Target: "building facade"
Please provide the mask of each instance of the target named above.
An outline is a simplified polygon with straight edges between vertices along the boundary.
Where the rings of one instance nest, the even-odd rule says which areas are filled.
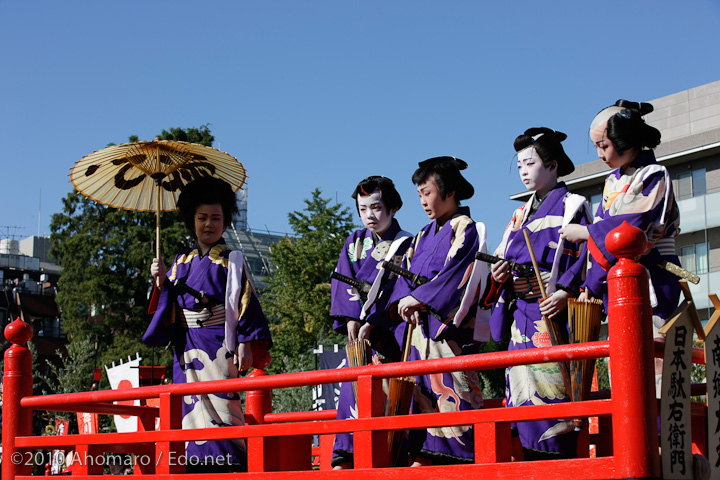
[[[67,340],[63,327],[62,318],[55,301],[57,286],[61,268],[47,258],[45,243],[48,237],[29,237],[23,240],[3,239],[0,243],[0,323],[3,329],[18,317],[32,325],[34,333],[33,342],[37,350],[37,364],[43,374],[48,375],[49,371],[46,360],[59,363],[58,351],[65,352]],[[24,247],[31,248],[37,247],[45,250],[45,258],[24,254]],[[3,339],[1,349],[3,353],[10,344]]]
[[[269,254],[271,245],[281,240],[285,235],[277,233],[255,231],[248,228],[240,229],[237,224],[227,229],[223,235],[228,247],[234,250],[238,250],[242,252],[251,275],[252,282],[260,293],[268,286],[267,279],[271,268],[271,264]]]

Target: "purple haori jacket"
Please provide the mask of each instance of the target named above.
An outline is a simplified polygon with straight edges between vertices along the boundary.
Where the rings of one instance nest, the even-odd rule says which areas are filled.
[[[584,286],[596,297],[602,296],[607,307],[607,272],[618,260],[605,248],[605,239],[607,234],[625,221],[647,233],[648,247],[639,261],[648,269],[650,276],[650,292],[654,315],[666,321],[678,304],[680,292],[679,278],[657,266],[662,259],[679,265],[680,261],[676,254],[674,238],[679,234],[679,213],[668,171],[665,167],[658,164],[652,151],[644,150],[627,168],[613,170],[605,180],[602,202],[595,215],[594,223],[588,226],[590,237],[588,242],[591,259]]]
[[[356,231],[347,238],[339,257],[336,270],[339,273],[354,279],[364,281],[373,286],[368,296],[367,301],[363,303],[356,289],[345,283],[335,279],[331,279],[331,316],[334,320],[334,330],[347,336],[347,319],[365,321],[390,332],[397,325],[390,321],[385,311],[385,306],[388,296],[395,283],[395,276],[381,267],[382,261],[385,260],[399,264],[412,239],[412,235],[402,230],[394,218],[391,225],[376,245],[372,232],[365,228]]]
[[[403,261],[403,268],[432,279],[424,285],[414,285],[404,278],[399,278],[387,306],[391,311],[403,297],[410,295],[425,305],[427,312],[421,325],[413,329],[409,360],[452,357],[479,352],[480,345],[474,338],[479,294],[483,291],[487,276],[487,265],[474,259],[478,250],[485,251],[486,234],[484,224],[472,221],[468,207],[460,207],[459,211],[438,230],[437,222],[433,221],[423,228],[415,238]],[[418,377],[413,396],[413,413],[424,413],[468,410],[483,407],[482,393],[476,372],[455,372],[451,373],[425,375]],[[474,455],[474,434],[470,424],[410,431],[408,446],[410,456],[421,456],[442,463],[472,462]],[[394,330],[397,341],[401,346],[408,326],[404,321]],[[487,331],[487,318],[482,323]]]
[[[570,194],[564,182],[559,182],[554,189],[549,192],[531,219],[527,219],[534,197],[534,193],[526,204],[516,210],[503,235],[503,239],[495,252],[496,256],[532,267],[532,262],[523,231],[528,231],[538,265],[547,283],[546,293],[549,297],[559,288],[565,289],[577,296],[581,285],[585,278],[585,260],[587,256],[585,244],[577,244],[560,239],[559,229],[570,223],[589,225],[590,209],[582,196]],[[498,285],[493,281],[493,290],[486,300],[487,304],[496,301],[491,318],[491,328],[493,339],[499,341],[506,337],[513,321],[513,314],[507,310],[514,295],[512,284]],[[559,246],[562,247],[561,256],[557,255]],[[537,318],[541,318],[538,307]],[[567,205],[569,198],[572,205]]]

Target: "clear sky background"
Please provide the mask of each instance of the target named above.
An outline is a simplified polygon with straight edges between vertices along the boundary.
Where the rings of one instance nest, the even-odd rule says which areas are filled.
[[[496,246],[517,203],[507,197],[524,189],[515,166],[513,139],[528,127],[547,126],[568,133],[565,149],[577,165],[597,159],[586,131],[596,112],[618,99],[651,100],[720,79],[720,0],[526,1],[427,1],[421,0],[305,1],[18,1],[0,0],[0,131],[2,135],[0,237],[48,234],[51,215],[62,210],[61,200],[72,188],[68,175],[75,161],[111,142],[124,144],[131,134],[150,141],[165,128],[210,126],[217,147],[237,157],[248,169],[248,222],[251,229],[289,232],[287,213],[305,208],[303,201],[318,186],[325,196],[354,208],[350,196],[359,179],[378,174],[393,178],[405,202],[397,217],[404,229],[416,232],[428,221],[410,179],[418,161],[438,155],[455,155],[470,164],[464,173],[475,187],[475,196],[466,202],[475,220],[486,222],[491,246]]]

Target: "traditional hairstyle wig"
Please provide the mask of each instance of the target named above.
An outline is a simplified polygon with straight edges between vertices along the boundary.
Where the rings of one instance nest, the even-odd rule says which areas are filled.
[[[591,130],[599,127],[607,120],[607,137],[613,144],[618,153],[622,155],[627,150],[633,148],[640,150],[647,148],[651,149],[660,144],[661,134],[659,130],[647,124],[642,117],[654,110],[652,104],[633,102],[620,99],[614,105],[602,110],[595,118],[591,126]]]
[[[557,173],[558,177],[567,175],[573,172],[575,168],[571,160],[565,152],[561,144],[567,137],[567,134],[544,127],[535,127],[527,130],[521,135],[516,138],[514,142],[514,147],[517,153],[529,147],[533,147],[542,160],[544,166],[549,169],[553,162],[557,162]]]
[[[177,203],[180,215],[185,225],[191,233],[195,233],[195,226],[194,222],[197,207],[201,205],[207,205],[220,204],[223,212],[224,222],[224,226],[227,227],[232,223],[233,215],[238,213],[238,209],[236,197],[230,185],[223,180],[213,177],[200,177],[187,184],[182,190]]]
[[[430,179],[434,180],[444,200],[450,192],[455,192],[454,198],[458,204],[462,200],[471,198],[474,194],[474,188],[462,175],[460,171],[467,168],[468,164],[464,161],[455,157],[445,156],[435,157],[419,162],[419,167],[414,173],[412,177],[412,182],[417,185],[424,183]]]
[[[357,202],[358,195],[365,196],[371,195],[376,190],[380,190],[382,201],[388,212],[401,209],[403,203],[400,195],[396,189],[391,179],[381,176],[370,176],[360,181],[356,187],[351,197],[356,200],[356,206],[359,214],[359,208]]]

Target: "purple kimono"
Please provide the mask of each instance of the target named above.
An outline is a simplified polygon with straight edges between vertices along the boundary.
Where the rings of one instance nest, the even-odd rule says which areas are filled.
[[[340,333],[347,335],[347,318],[374,324],[370,339],[372,347],[387,359],[395,361],[399,359],[400,351],[392,332],[398,324],[389,320],[385,307],[388,295],[396,281],[396,277],[380,267],[383,260],[391,261],[399,265],[413,237],[407,232],[402,231],[397,221],[393,219],[392,224],[382,237],[378,238],[368,229],[357,230],[346,239],[337,264],[336,271],[346,276],[372,284],[373,288],[364,304],[356,289],[347,284],[335,279],[331,279],[331,315],[334,320],[334,329]],[[337,411],[337,419],[357,418],[357,409],[352,382],[343,382],[341,388]],[[353,434],[337,434],[335,439],[333,465],[352,461],[353,445]]]
[[[585,244],[572,243],[560,239],[559,229],[571,222],[585,225],[589,222],[590,210],[584,197],[569,193],[564,183],[560,181],[539,204],[534,194],[526,204],[515,211],[495,255],[521,264],[533,265],[523,231],[528,231],[543,282],[547,284],[546,293],[548,297],[560,287],[577,295],[585,269]],[[551,346],[546,323],[542,318],[539,307],[540,291],[535,277],[521,278],[514,271],[512,280],[500,285],[494,283],[493,298],[487,300],[496,300],[490,322],[493,338],[498,341],[510,334],[509,351]],[[539,405],[561,402],[570,400],[557,362],[509,367],[506,372],[507,406]],[[529,460],[535,451],[550,452],[567,456],[576,456],[576,436],[572,420],[545,420],[519,423],[515,425]],[[531,213],[534,201],[537,209]]]
[[[403,261],[403,267],[431,279],[427,284],[416,286],[404,278],[399,278],[389,300],[389,308],[394,308],[403,297],[410,295],[425,305],[427,312],[421,325],[413,329],[412,342],[409,360],[436,358],[451,358],[461,355],[478,353],[480,345],[473,338],[477,308],[476,291],[467,291],[476,253],[480,244],[476,223],[470,217],[468,207],[460,207],[459,212],[439,229],[436,220],[425,226],[415,238]],[[457,411],[482,408],[482,393],[476,371],[426,375],[418,377],[413,399],[413,413],[427,413]],[[474,458],[474,439],[472,425],[437,427],[410,431],[408,445],[410,457],[419,456],[430,459],[439,464],[444,463],[473,462]],[[471,295],[474,299],[472,307],[459,318],[458,313],[465,294]],[[398,343],[402,346],[408,323],[402,322],[394,332]]]
[[[608,233],[625,221],[645,232],[648,240],[648,248],[639,260],[649,271],[651,284],[650,293],[653,306],[654,329],[661,327],[678,305],[681,290],[678,278],[657,265],[662,259],[679,265],[679,259],[675,252],[674,239],[679,233],[679,212],[675,200],[671,181],[666,168],[658,164],[652,151],[642,151],[625,170],[615,169],[605,180],[602,203],[598,208],[593,224],[588,227],[590,237],[588,242],[591,259],[585,286],[595,298],[602,296],[607,306],[607,272],[618,260],[605,249],[605,238]]]
[[[173,383],[184,383],[238,378],[239,373],[233,358],[239,343],[258,341],[266,342],[269,349],[272,342],[267,322],[254,289],[249,280],[240,252],[231,252],[222,238],[202,257],[196,247],[176,257],[163,284],[151,322],[143,338],[144,343],[156,346],[166,346],[170,340],[174,345],[175,358],[173,370]],[[182,407],[183,418],[182,429],[245,425],[240,394],[234,393],[185,396]],[[203,463],[211,465],[245,464],[246,450],[244,439],[210,441],[191,441],[187,443],[188,462]],[[173,282],[177,280],[210,297],[216,305],[205,309],[195,297],[176,288]]]

